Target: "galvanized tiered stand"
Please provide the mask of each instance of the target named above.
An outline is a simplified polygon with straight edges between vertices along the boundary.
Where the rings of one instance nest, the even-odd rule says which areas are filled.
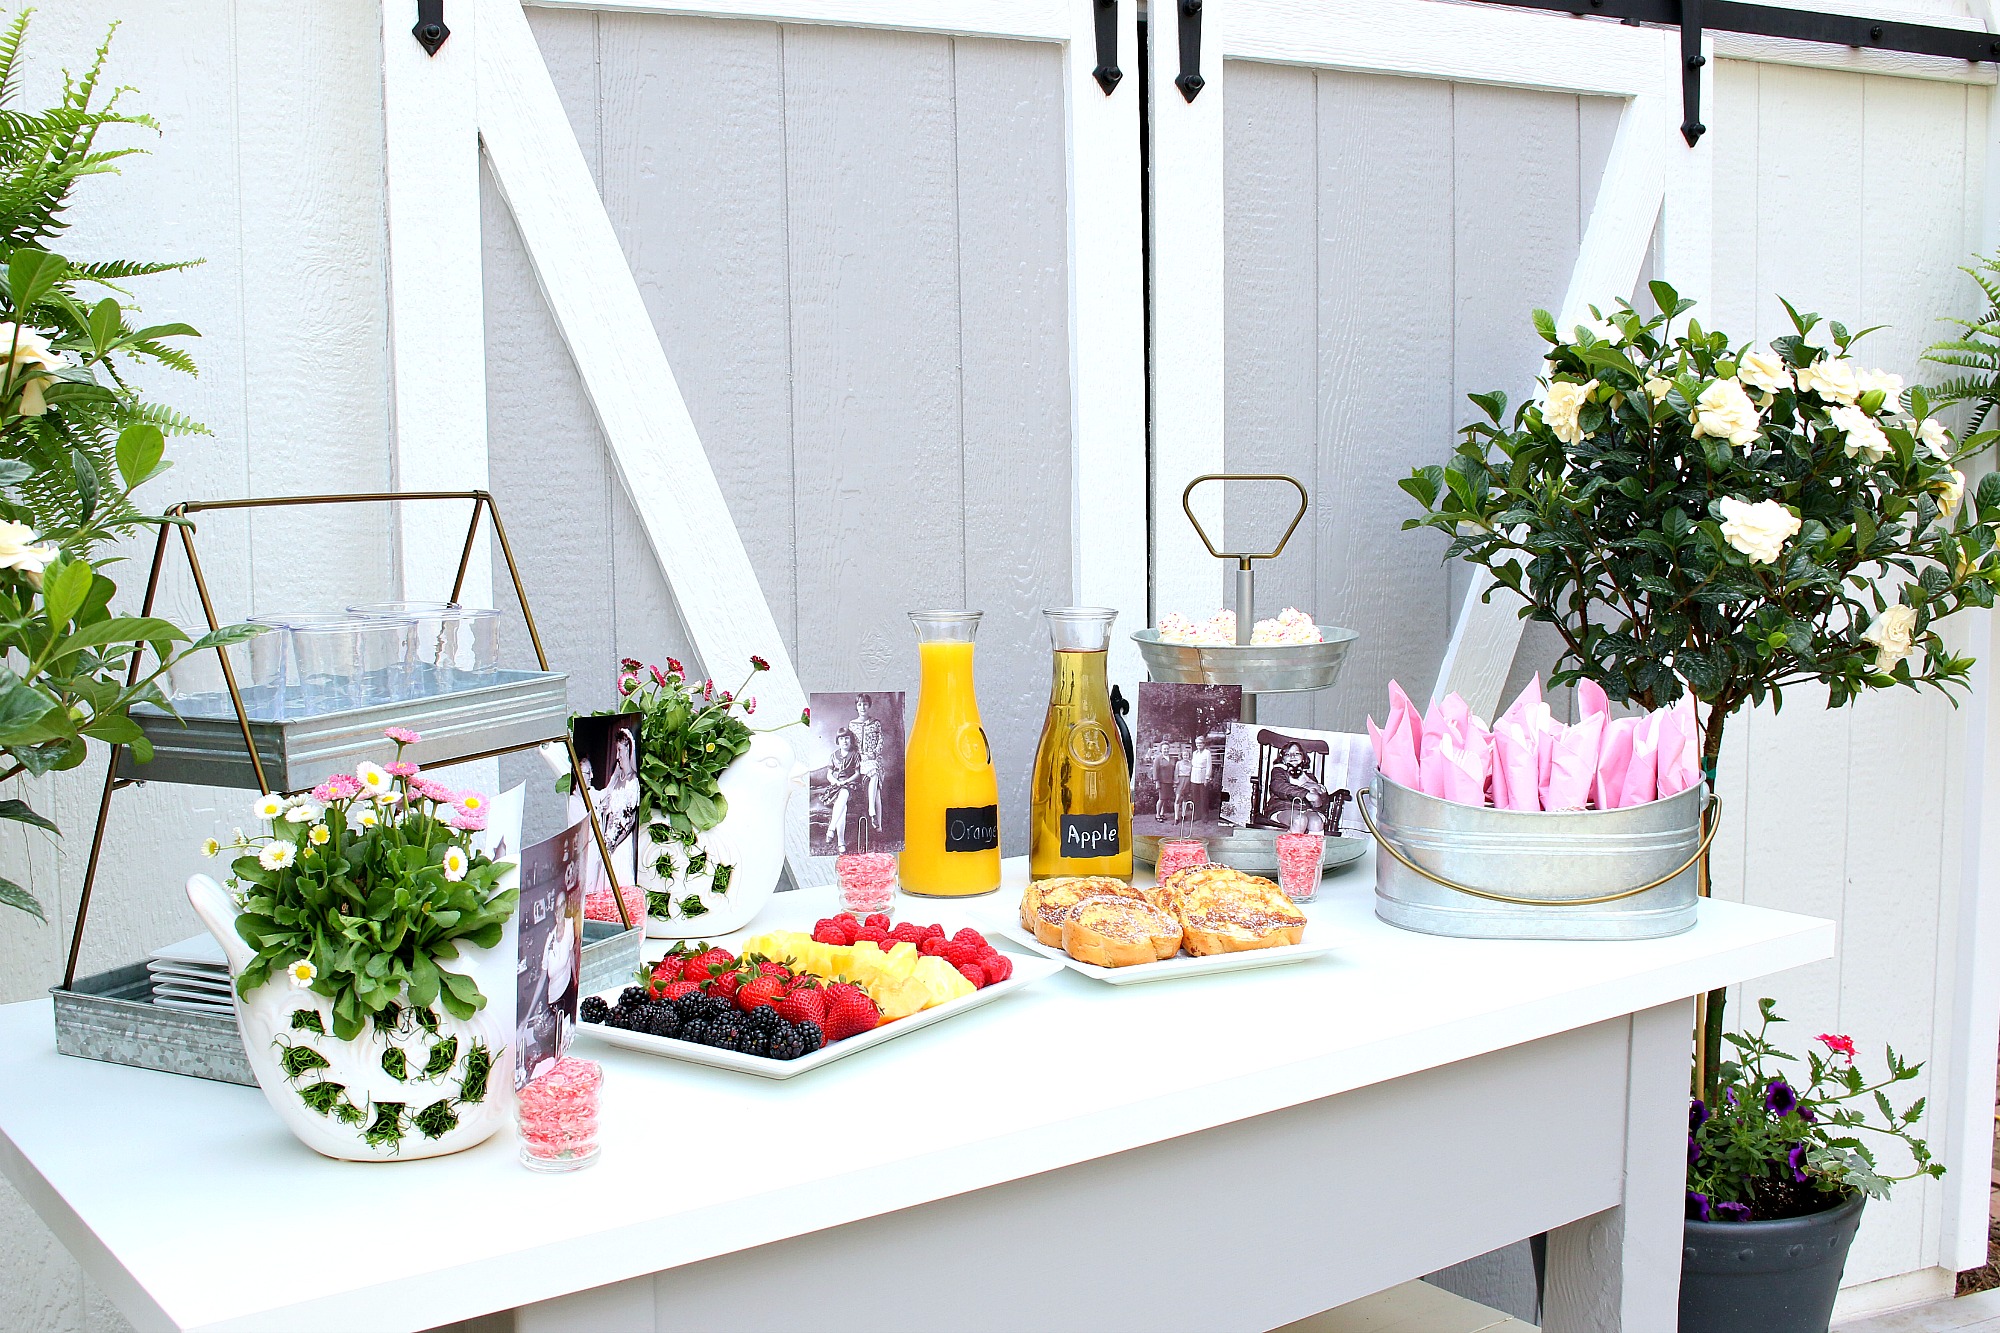
[[[1182,645],[1163,642],[1154,628],[1133,633],[1151,679],[1162,682],[1242,686],[1241,721],[1256,722],[1258,695],[1315,691],[1334,686],[1357,632],[1321,625],[1322,642],[1310,644],[1251,645],[1256,616],[1254,561],[1278,559],[1307,511],[1309,495],[1300,481],[1286,474],[1226,473],[1198,475],[1183,489],[1182,508],[1211,557],[1235,562],[1236,643],[1232,645]],[[1263,552],[1218,550],[1191,508],[1191,495],[1202,483],[1258,480],[1288,484],[1298,493],[1298,508],[1273,549]],[[1276,830],[1238,828],[1224,838],[1210,839],[1210,859],[1254,873],[1277,872]],[[1359,859],[1368,844],[1359,838],[1326,838],[1323,865],[1329,868]],[[1158,838],[1141,836],[1134,839],[1138,859],[1150,863],[1157,857]]]
[[[566,677],[551,670],[496,503],[486,491],[276,497],[182,504],[171,509],[159,532],[141,615],[154,611],[170,534],[178,530],[208,628],[221,628],[196,550],[193,515],[212,511],[406,501],[470,501],[474,507],[449,601],[456,603],[464,587],[482,515],[489,511],[540,670],[500,672],[490,685],[294,720],[253,719],[224,646],[216,647],[230,711],[181,719],[145,705],[132,712],[155,752],[143,765],[123,745],[113,745],[63,982],[53,992],[57,1047],[61,1053],[245,1084],[254,1084],[233,1015],[181,1011],[155,1005],[152,976],[143,962],[82,978],[76,975],[113,798],[123,788],[149,781],[286,792],[304,791],[366,759],[390,757],[383,729],[394,724],[420,731],[423,740],[405,749],[404,758],[432,768],[477,761],[560,741],[568,753],[573,790],[582,794],[600,857],[609,871],[611,856],[569,733]],[[623,893],[614,892],[620,922],[586,922],[582,982],[584,994],[614,986],[639,965],[644,922],[633,922]],[[141,664],[135,654],[129,679],[136,680]]]

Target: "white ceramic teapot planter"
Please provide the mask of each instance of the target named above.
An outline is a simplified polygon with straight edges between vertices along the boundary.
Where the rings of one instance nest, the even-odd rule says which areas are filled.
[[[507,998],[513,991],[515,964],[511,934],[498,946],[484,950],[461,943],[451,969],[470,975],[490,1002],[470,1020],[457,1020],[438,1005],[421,1016],[405,1005],[387,1029],[371,1019],[352,1041],[332,1037],[332,1001],[277,974],[246,997],[233,996],[238,1025],[252,1069],[268,1101],[288,1129],[305,1145],[331,1158],[354,1160],[409,1160],[453,1153],[481,1144],[510,1119],[514,1056]],[[232,980],[252,961],[254,952],[235,930],[237,907],[230,894],[211,877],[196,874],[188,882],[189,900],[226,955]]]
[[[728,810],[720,824],[698,835],[692,848],[675,841],[664,821],[654,821],[638,828],[638,884],[648,896],[647,938],[674,940],[708,938],[736,931],[749,924],[772,896],[784,863],[784,817],[792,790],[804,784],[805,770],[796,764],[791,744],[775,732],[754,733],[749,748],[726,768],[717,781]],[[543,748],[544,760],[559,774],[568,772],[567,757],[560,745]],[[655,902],[670,907],[669,915],[653,912]]]

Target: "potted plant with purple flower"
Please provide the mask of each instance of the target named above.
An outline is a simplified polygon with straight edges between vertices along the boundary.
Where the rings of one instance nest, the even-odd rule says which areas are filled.
[[[1773,999],[1764,998],[1755,1030],[1725,1034],[1733,1056],[1719,1065],[1713,1104],[1695,1098],[1690,1108],[1686,1237],[1680,1300],[1681,1333],[1822,1333],[1828,1326],[1848,1252],[1867,1198],[1887,1198],[1894,1182],[1945,1173],[1913,1130],[1925,1111],[1922,1097],[1898,1111],[1890,1090],[1918,1076],[1923,1066],[1904,1062],[1892,1048],[1885,1049],[1886,1075],[1872,1082],[1857,1065],[1854,1043],[1847,1036],[1822,1033],[1803,1059],[1776,1048],[1767,1035],[1780,1022]],[[1891,1175],[1877,1159],[1876,1149],[1892,1145],[1910,1169]]]

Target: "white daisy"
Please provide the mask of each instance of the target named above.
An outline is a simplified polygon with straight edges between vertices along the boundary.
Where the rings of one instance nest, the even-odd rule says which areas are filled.
[[[285,798],[274,793],[262,796],[253,804],[253,813],[257,818],[268,821],[277,819],[285,812]]]
[[[221,845],[217,839],[212,837],[205,840],[202,846],[202,856],[212,858],[219,854]]]
[[[276,871],[290,866],[294,863],[297,853],[296,845],[288,841],[279,840],[266,845],[258,854],[259,863],[267,870]]]
[[[377,814],[373,809],[361,808],[355,816],[355,822],[364,828],[373,828],[380,822]]]
[[[324,805],[308,795],[294,798],[285,812],[285,819],[292,823],[309,823],[319,819],[324,812]]]
[[[321,846],[328,842],[331,834],[325,824],[317,824],[308,833],[309,841],[315,846]]]
[[[470,863],[463,849],[455,846],[447,848],[442,863],[446,880],[455,882],[462,880],[466,874]]]
[[[301,958],[287,967],[287,974],[293,986],[300,989],[308,988],[316,978],[317,973],[316,968],[310,960]]]
[[[382,767],[370,761],[365,761],[356,767],[355,775],[366,791],[378,795],[391,789],[393,785],[393,779]]]

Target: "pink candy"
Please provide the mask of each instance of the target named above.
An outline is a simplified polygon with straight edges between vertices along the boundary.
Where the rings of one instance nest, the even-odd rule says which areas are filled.
[[[1158,857],[1155,867],[1156,879],[1163,882],[1171,875],[1192,866],[1206,864],[1208,860],[1205,843],[1198,839],[1163,839],[1159,844]]]
[[[1276,841],[1280,884],[1287,897],[1296,902],[1310,901],[1314,898],[1322,870],[1324,835],[1316,833],[1287,833],[1278,834]]]
[[[598,1154],[599,1098],[603,1078],[601,1067],[592,1062],[565,1056],[541,1076],[517,1091],[517,1115],[524,1161],[533,1166],[547,1164],[566,1169],[587,1165]]]
[[[835,860],[840,911],[858,917],[876,913],[890,913],[898,880],[898,857],[890,852],[845,853]]]
[[[585,915],[588,920],[620,922],[619,911],[609,886],[600,886],[587,891],[585,899]],[[646,903],[644,891],[636,885],[626,885],[621,888],[632,923],[636,926],[643,923],[646,913]]]

